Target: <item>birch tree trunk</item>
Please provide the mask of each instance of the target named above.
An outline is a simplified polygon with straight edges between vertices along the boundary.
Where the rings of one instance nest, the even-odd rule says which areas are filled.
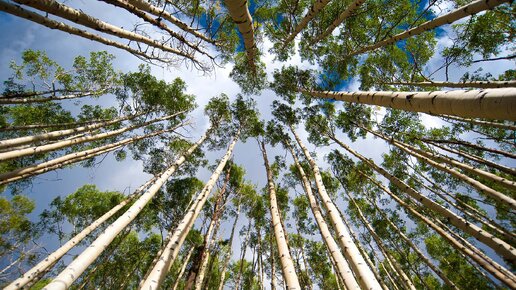
[[[239,31],[241,34],[244,41],[244,45],[246,52],[248,62],[252,71],[256,73],[256,67],[255,63],[256,51],[257,50],[254,33],[253,21],[248,9],[246,0],[224,0],[226,6],[228,10],[229,14],[237,26]]]
[[[232,250],[233,240],[236,227],[240,214],[241,202],[239,197],[239,201],[237,209],[237,213],[233,223],[229,240],[228,251],[225,258],[221,273],[220,281],[219,283],[218,290],[222,290],[224,285],[226,275],[226,271],[228,267],[233,251]]]
[[[329,2],[331,0],[315,0],[315,1],[310,8],[305,16],[299,22],[292,32],[284,41],[281,48],[285,48],[290,42],[292,42],[295,38],[308,24]]]
[[[99,119],[95,120],[80,122],[72,122],[68,123],[50,124],[35,124],[15,126],[0,127],[0,132],[15,131],[20,131],[33,130],[50,128],[73,127],[81,126],[110,121],[112,119]]]
[[[331,256],[334,261],[336,270],[337,270],[339,275],[343,280],[346,288],[350,290],[355,289],[360,289],[360,287],[352,273],[350,268],[342,253],[332,235],[325,221],[315,197],[312,191],[310,183],[289,141],[284,141],[294,160],[294,162],[301,176],[304,190],[309,200],[311,209],[319,229],[322,238],[326,245]]]
[[[58,96],[54,96],[35,98],[7,98],[9,99],[0,98],[0,104],[6,105],[11,104],[21,104],[40,103],[65,100],[74,99],[91,96],[100,95],[106,90],[101,90],[97,92],[89,92],[74,94]]]
[[[127,45],[102,37],[96,34],[67,25],[61,22],[55,21],[41,15],[25,9],[17,5],[12,4],[3,0],[0,0],[0,11],[4,11],[8,13],[31,21],[47,27],[51,29],[55,29],[98,42],[110,46],[122,49],[136,56],[142,57],[149,60],[158,60],[166,63],[170,63],[170,61],[164,58],[158,56],[150,55],[144,52],[134,49]]]
[[[363,173],[360,174],[368,179],[386,193],[409,212],[417,217],[429,226],[452,245],[455,249],[469,257],[487,271],[499,280],[510,287],[516,283],[516,276],[494,261],[485,255],[480,255],[471,250],[470,247],[465,247],[464,243],[457,240],[444,230],[418,211],[413,208],[377,181]]]
[[[316,91],[300,89],[299,91],[317,98],[321,98],[337,100],[355,103],[374,105],[414,112],[419,112],[431,114],[448,115],[463,117],[483,118],[516,121],[516,88],[503,88],[501,89],[469,90],[418,92],[368,91],[346,92]]]
[[[78,127],[71,129],[67,129],[63,130],[53,131],[36,135],[14,138],[6,140],[0,140],[0,149],[18,146],[41,141],[58,139],[62,137],[65,137],[70,135],[105,127],[114,124],[127,120],[133,119],[144,114],[141,114],[133,115],[129,116],[121,117],[108,121],[92,124],[85,126]],[[185,111],[181,112],[184,113]]]
[[[47,152],[75,145],[116,136],[126,132],[134,130],[154,123],[170,119],[184,112],[179,113],[159,118],[154,119],[143,123],[131,126],[124,127],[120,129],[110,131],[93,135],[80,137],[76,138],[52,143],[44,145],[37,146],[26,148],[20,150],[16,150],[0,153],[0,161],[3,161],[30,155],[38,154]]]
[[[516,130],[516,126],[508,124],[496,122],[492,122],[474,119],[468,118],[462,118],[454,116],[444,115],[435,115],[437,116],[446,119],[451,119],[457,121],[468,123],[472,123],[477,125],[494,127],[509,130]]]
[[[417,86],[422,87],[440,87],[461,88],[497,88],[512,87],[516,87],[516,81],[478,81],[458,82],[436,81],[430,81],[428,82],[388,82],[383,84],[390,85]]]
[[[306,147],[301,140],[292,126],[290,126],[290,129],[302,150],[314,173],[317,188],[331,221],[336,232],[337,237],[344,255],[349,262],[350,266],[362,287],[368,289],[381,289],[380,285],[376,279],[372,271],[368,266],[365,261],[352,239],[342,220],[336,207],[326,191],[325,187],[323,183],[319,168]]]
[[[341,24],[357,10],[366,0],[356,0],[348,6],[327,28],[320,34],[310,41],[310,44],[313,45],[323,40],[328,36]]]
[[[475,149],[483,151],[501,155],[509,158],[516,159],[516,154],[496,149],[486,147],[482,146],[476,144],[461,140],[451,140],[437,139],[433,139],[421,138],[423,139],[418,139],[420,140],[427,143],[431,142],[433,143],[446,144],[451,144],[469,147]]]
[[[19,278],[14,281],[4,288],[6,290],[13,290],[22,288],[30,282],[34,282],[35,278],[40,277],[40,274],[48,272],[49,268],[53,265],[72,248],[83,240],[87,236],[131,201],[139,194],[145,190],[150,184],[156,180],[156,176],[141,186],[131,195],[100,217],[63,245],[45,258],[45,259],[29,270]]]
[[[452,23],[465,17],[476,14],[482,11],[492,9],[504,3],[511,2],[508,0],[478,0],[461,7],[449,13],[428,21],[416,27],[407,30],[403,32],[384,40],[368,46],[348,54],[348,56],[352,56],[364,53],[396,42],[422,33],[443,25]]]
[[[66,290],[102,252],[125,227],[142,211],[145,206],[154,196],[168,179],[176,170],[177,168],[185,162],[187,157],[191,155],[204,141],[208,136],[210,129],[195,143],[164,172],[159,177],[147,190],[147,191],[138,198],[131,207],[114,222],[87,248],[76,258],[55,278],[43,289],[52,290]]]
[[[177,49],[171,47],[151,38],[126,30],[120,28],[111,24],[104,22],[81,11],[70,7],[53,0],[15,0],[17,3],[26,5],[44,12],[55,15],[73,22],[95,30],[140,43],[143,43],[149,46],[157,48],[163,51],[169,52],[191,60],[194,62],[198,62],[193,56]]]
[[[273,228],[281,264],[282,266],[282,270],[287,289],[294,290],[299,290],[301,289],[288,246],[285,237],[286,234],[283,230],[281,222],[281,215],[276,198],[276,191],[273,179],[272,171],[270,167],[264,142],[260,141],[260,147],[267,176],[268,187],[270,202],[270,211]]]
[[[504,241],[486,232],[482,229],[459,216],[423,195],[416,191],[405,183],[397,178],[375,163],[361,155],[339,140],[332,136],[330,138],[353,155],[365,163],[371,166],[374,170],[382,175],[404,192],[412,198],[416,200],[426,207],[448,219],[449,223],[453,225],[476,238],[478,240],[491,248],[500,255],[509,261],[514,261],[516,256],[516,250]]]
[[[176,280],[172,288],[172,290],[176,290],[183,276],[189,261],[195,249],[195,248],[193,245],[192,247],[188,252],[187,256],[184,258],[183,263],[179,272]]]
[[[242,276],[244,266],[245,256],[247,249],[249,243],[251,230],[252,220],[251,218],[248,218],[248,222],[246,236],[245,234],[244,242],[241,247],[241,253],[239,269],[238,274],[235,280],[235,289],[238,290],[240,289],[240,284]]]
[[[165,247],[159,259],[152,269],[146,280],[140,285],[140,289],[158,289],[166,276],[171,266],[178,254],[181,246],[208,198],[211,191],[232,153],[235,145],[238,140],[240,133],[240,129],[233,139],[223,157],[212,175],[201,192],[187,212],[173,233],[169,241]]]

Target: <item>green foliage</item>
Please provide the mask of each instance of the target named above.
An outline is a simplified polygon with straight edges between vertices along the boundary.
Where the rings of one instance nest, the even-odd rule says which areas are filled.
[[[35,234],[32,222],[28,219],[27,215],[33,211],[35,207],[34,201],[23,195],[15,195],[9,200],[4,197],[0,197],[0,256],[6,255],[27,243],[33,238],[32,235]]]

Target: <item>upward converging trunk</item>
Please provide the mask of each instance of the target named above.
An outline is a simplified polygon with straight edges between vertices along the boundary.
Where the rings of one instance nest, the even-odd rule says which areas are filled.
[[[478,81],[458,82],[436,81],[430,81],[426,82],[387,82],[383,84],[390,85],[418,86],[423,87],[440,87],[461,88],[497,88],[512,87],[516,87],[516,81]]]
[[[479,150],[486,152],[497,154],[514,159],[516,159],[516,154],[515,154],[501,150],[486,147],[476,144],[462,140],[453,140],[437,139],[433,139],[421,138],[423,139],[418,139],[420,140],[427,143],[432,142],[430,143],[449,144],[463,146]]]
[[[486,126],[494,127],[509,130],[516,130],[516,126],[514,125],[504,123],[485,121],[476,119],[466,118],[462,118],[454,116],[444,115],[436,115],[446,120],[451,119],[457,121],[468,123],[468,125],[472,124]]]
[[[481,242],[490,247],[500,255],[509,261],[515,261],[516,255],[516,250],[504,241],[486,232],[474,224],[471,223],[447,209],[441,205],[424,196],[402,181],[388,172],[377,164],[361,155],[339,140],[332,136],[328,136],[335,142],[362,161],[371,166],[374,170],[382,175],[404,192],[424,206],[448,219],[449,223],[455,226],[465,232],[471,235]]]
[[[252,71],[256,72],[255,58],[257,49],[256,46],[254,32],[253,21],[248,9],[246,0],[225,0],[225,4],[228,10],[229,14],[237,26],[241,34],[243,39],[247,57],[248,62]]]
[[[329,2],[331,0],[315,0],[315,1],[312,5],[307,13],[301,20],[297,25],[292,32],[284,41],[282,45],[283,48],[287,46],[290,42],[294,40],[295,38],[308,24]]]
[[[146,279],[140,285],[140,289],[158,289],[162,283],[178,254],[183,242],[193,226],[195,221],[209,196],[211,191],[227,162],[232,154],[235,145],[239,138],[240,130],[235,136],[229,146],[225,154],[219,163],[217,167],[203,189],[200,193],[179,224],[172,234],[170,239],[163,249],[163,250],[158,261],[154,266]]]
[[[218,289],[218,290],[222,290],[224,285],[226,275],[226,271],[228,267],[233,251],[232,252],[233,239],[237,223],[240,215],[241,201],[241,197],[240,195],[239,199],[235,218],[233,223],[229,240],[228,251],[225,256],[225,257],[222,269],[220,273],[221,273]]]
[[[348,6],[347,9],[342,12],[323,32],[310,41],[311,45],[319,42],[324,39],[328,36],[341,24],[357,10],[366,0],[356,0]]]
[[[125,227],[140,213],[148,202],[152,199],[162,186],[177,169],[181,165],[185,162],[187,157],[191,155],[204,141],[208,136],[209,130],[195,143],[164,172],[159,177],[147,190],[147,191],[138,198],[131,207],[114,222],[87,248],[64,269],[57,277],[53,279],[51,283],[47,285],[45,289],[60,290],[64,290],[70,287],[71,285],[102,252]]]
[[[419,112],[431,114],[450,115],[462,117],[467,117],[497,119],[516,121],[516,88],[504,88],[500,89],[468,90],[417,92],[374,91],[343,92],[317,91],[299,89],[299,91],[317,98],[323,98],[363,104],[376,105],[396,109],[414,112]]]
[[[301,140],[292,126],[290,126],[291,131],[300,146],[314,173],[317,188],[322,201],[326,209],[332,223],[342,250],[361,286],[367,289],[381,289],[380,285],[376,279],[372,271],[367,265],[357,247],[354,243],[339,214],[338,210],[326,191],[326,189],[322,181],[321,173],[315,161],[311,156],[308,150]]]
[[[262,141],[260,145],[266,171],[267,177],[269,197],[270,199],[270,213],[279,256],[282,267],[283,275],[287,289],[297,290],[301,289],[288,246],[285,238],[286,232],[284,232],[281,222],[281,215],[276,198],[276,191],[271,168],[270,167],[264,142]]]
[[[396,42],[422,33],[443,25],[451,23],[468,16],[473,15],[482,11],[491,9],[504,3],[511,2],[508,0],[478,0],[476,1],[461,7],[447,14],[428,21],[418,26],[384,40],[349,53],[348,56],[352,56],[364,53]]]
[[[88,92],[73,94],[57,96],[40,97],[34,98],[35,97],[29,98],[7,98],[9,99],[0,98],[0,104],[20,104],[41,103],[53,101],[57,101],[73,99],[91,96],[97,96],[102,94],[106,90],[101,90],[96,92]]]

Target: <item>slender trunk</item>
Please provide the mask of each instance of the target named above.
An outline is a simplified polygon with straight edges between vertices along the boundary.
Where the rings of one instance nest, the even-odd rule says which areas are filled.
[[[153,137],[179,128],[181,126],[177,126],[174,128],[157,131],[146,135],[133,137],[122,140],[121,141],[106,145],[92,149],[71,153],[45,162],[17,169],[6,173],[0,174],[0,185],[6,184],[18,180],[35,175],[41,174],[64,166],[70,164],[90,158],[116,149],[128,144],[130,144],[140,140]]]
[[[422,87],[439,87],[460,88],[497,88],[512,87],[516,87],[516,81],[480,81],[458,82],[434,81],[430,81],[428,82],[388,82],[383,84],[390,85],[417,86]]]
[[[282,49],[286,47],[289,43],[293,41],[298,34],[304,29],[313,18],[317,16],[317,14],[331,1],[329,0],[316,0],[309,9],[306,15],[302,18],[289,36],[283,41],[282,45]]]
[[[79,10],[70,7],[53,0],[15,0],[17,3],[26,5],[39,10],[68,20],[75,23],[82,25],[91,29],[139,43],[143,43],[149,46],[184,57],[193,61],[197,62],[192,55],[186,53],[164,44],[158,41],[142,35],[126,30],[93,17]]]
[[[210,224],[206,233],[204,241],[203,250],[201,254],[201,261],[198,274],[195,281],[195,290],[200,290],[202,287],[204,281],[204,277],[207,269],[208,262],[210,255],[210,250],[212,243],[212,241],[216,238],[217,226],[219,220],[222,214],[222,208],[221,210],[223,200],[224,200],[227,187],[231,174],[230,169],[228,169],[225,178],[224,183],[217,197],[216,203],[213,212]]]
[[[51,29],[55,29],[98,42],[110,46],[122,49],[136,56],[138,56],[148,60],[152,60],[161,61],[166,63],[170,63],[170,61],[162,57],[156,56],[154,54],[150,54],[134,49],[129,46],[100,36],[96,34],[67,25],[61,22],[55,21],[41,15],[25,9],[17,5],[14,5],[3,0],[0,0],[0,10],[16,16],[20,17],[47,27]]]
[[[85,126],[77,127],[72,129],[68,129],[49,132],[31,136],[20,137],[11,139],[3,140],[0,141],[0,149],[8,148],[46,140],[52,140],[83,132],[91,131],[97,129],[106,127],[110,125],[115,124],[127,120],[133,119],[139,116],[143,115],[143,113],[129,116],[121,117],[108,121],[92,124]]]
[[[437,17],[418,26],[407,30],[401,33],[384,40],[355,51],[348,54],[348,56],[352,56],[364,53],[396,42],[422,33],[443,25],[452,23],[458,20],[485,10],[489,10],[509,1],[507,0],[478,0],[476,1],[461,7],[449,13],[439,17]]]
[[[341,24],[357,10],[365,1],[366,0],[356,0],[348,6],[345,11],[342,12],[324,31],[316,37],[310,41],[310,44],[313,45],[323,40],[328,36]]]
[[[111,121],[111,119],[99,119],[95,120],[79,122],[62,123],[56,124],[35,124],[16,126],[0,127],[0,132],[13,131],[22,131],[38,129],[54,128],[67,127],[74,127],[92,124]]]
[[[255,59],[257,50],[254,33],[253,21],[248,9],[246,0],[223,0],[228,10],[229,14],[237,26],[240,33],[241,33],[243,40],[248,62],[251,70],[256,74],[256,70]]]
[[[277,289],[276,272],[276,265],[274,247],[273,238],[272,234],[269,234],[270,240],[269,238],[271,252],[270,253],[271,273],[271,290],[275,290]],[[273,227],[272,220],[271,222],[271,228]]]
[[[85,136],[68,140],[65,140],[44,145],[27,148],[20,150],[15,150],[7,152],[0,153],[0,161],[8,160],[25,156],[38,154],[47,152],[84,143],[103,139],[119,135],[123,133],[137,129],[157,122],[168,120],[184,112],[171,115],[159,118],[154,119],[137,125],[129,126],[119,129],[97,134],[88,136]]]
[[[8,92],[7,94],[1,95],[0,94],[0,99],[17,98],[22,98],[38,96],[52,94],[54,97],[56,93],[79,93],[82,91],[78,90],[58,89],[54,89],[56,90],[39,91],[35,91],[15,92]]]
[[[317,188],[331,221],[332,222],[342,250],[361,286],[367,289],[380,289],[381,287],[375,277],[371,269],[369,269],[357,247],[353,242],[350,235],[343,222],[335,205],[329,196],[322,181],[321,173],[315,161],[311,156],[310,153],[297,134],[293,127],[291,125],[290,129],[302,150],[306,158],[310,164],[314,173]]]
[[[486,232],[482,229],[459,216],[423,195],[418,192],[399,179],[397,178],[375,163],[361,155],[339,140],[332,136],[329,136],[330,138],[352,154],[365,163],[369,165],[376,171],[382,175],[404,192],[414,199],[418,201],[426,207],[448,219],[451,224],[471,235],[481,242],[493,249],[501,256],[510,261],[514,261],[516,254],[516,250],[505,242],[494,236]]]
[[[194,287],[195,279],[198,273],[201,260],[202,250],[202,246],[198,246],[200,247],[197,247],[197,255],[196,255],[188,274],[187,277],[183,290],[190,290]]]
[[[368,131],[374,135],[397,147],[407,153],[444,172],[446,172],[458,179],[470,185],[475,188],[480,192],[485,194],[499,201],[503,204],[507,204],[514,209],[516,209],[516,201],[510,197],[485,185],[482,183],[450,167],[436,161],[442,162],[479,176],[485,179],[489,180],[507,188],[516,191],[516,182],[508,180],[504,178],[488,172],[478,169],[475,167],[455,160],[449,157],[428,152],[414,147],[410,145],[385,136],[382,134],[366,129]]]
[[[211,39],[198,31],[198,29],[191,27],[174,16],[163,8],[158,7],[154,6],[149,2],[144,0],[127,0],[130,4],[136,7],[141,10],[145,11],[158,17],[158,18],[162,18],[172,23],[181,29],[207,42],[215,45],[216,44],[215,40]]]
[[[509,120],[516,121],[516,88],[503,88],[499,89],[441,91],[419,92],[374,91],[343,92],[321,91],[316,91],[300,89],[299,91],[317,98],[321,98],[337,100],[355,103],[374,105],[414,112],[420,112],[429,114],[450,115],[462,117],[468,117]]]
[[[426,142],[436,147],[446,151],[468,159],[481,164],[485,165],[503,172],[508,174],[516,176],[516,168],[513,168],[505,166],[477,156],[472,155],[460,150],[457,150],[431,142]]]
[[[172,290],[176,290],[183,276],[189,261],[195,249],[195,248],[193,245],[192,247],[188,252],[186,256],[183,261],[183,265],[182,265],[178,274],[175,282],[172,288]]]
[[[345,283],[346,288],[350,290],[355,289],[360,289],[359,285],[355,279],[351,270],[340,249],[339,248],[337,243],[334,239],[326,223],[311,188],[310,183],[292,147],[287,140],[285,143],[291,154],[294,160],[296,167],[300,173],[304,191],[308,198],[312,212],[314,216],[322,238],[326,245],[331,256],[335,263],[336,270]]]
[[[276,198],[276,191],[272,171],[270,167],[264,141],[260,142],[260,147],[262,154],[267,175],[268,189],[270,201],[270,213],[274,231],[274,234],[282,267],[283,276],[286,284],[287,289],[301,289],[297,275],[295,270],[290,252],[285,238],[286,232],[284,232],[281,222],[281,212],[278,206]]]
[[[229,240],[228,251],[225,258],[221,273],[221,276],[219,284],[218,290],[222,290],[224,285],[226,275],[226,271],[230,261],[233,252],[232,249],[234,235],[237,223],[240,215],[241,201],[241,196],[239,196],[239,200],[237,208],[237,213],[233,223]]]
[[[451,244],[455,249],[469,257],[487,271],[499,280],[510,287],[516,283],[516,276],[488,257],[472,251],[470,247],[465,247],[463,241],[459,241],[453,237],[447,232],[418,211],[413,208],[377,181],[362,172],[361,174],[381,189],[409,212],[417,217],[429,226]]]
[[[147,191],[138,198],[131,207],[114,222],[101,234],[97,238],[94,242],[69,264],[67,268],[62,271],[50,284],[48,284],[46,289],[64,290],[70,287],[71,285],[83,272],[102,252],[113,240],[119,232],[123,230],[141,211],[145,206],[154,196],[168,179],[176,170],[179,166],[183,164],[188,156],[199,147],[208,136],[209,130],[195,143],[164,172],[159,177],[147,190]]]
[[[96,229],[102,224],[135,198],[139,194],[145,190],[149,185],[158,178],[154,177],[141,186],[131,195],[110,210],[93,222],[79,233],[58,249],[46,257],[45,259],[29,270],[19,278],[14,281],[5,288],[6,290],[22,288],[28,283],[32,281],[42,273],[46,273],[50,268],[53,265],[73,247],[81,242],[85,237]]]
[[[446,144],[451,144],[469,147],[475,149],[496,154],[502,155],[509,158],[516,159],[516,154],[496,149],[484,147],[476,144],[461,140],[451,140],[437,139],[433,139],[421,138],[423,139],[418,139],[420,140],[427,143],[431,142],[433,143]]]
[[[157,263],[153,268],[150,274],[144,282],[140,285],[140,289],[158,289],[166,276],[170,268],[177,256],[181,246],[208,198],[213,187],[231,155],[240,135],[240,129],[236,134],[223,157],[212,175],[201,192],[192,206],[185,215],[183,219],[175,230],[171,238]]]
[[[359,217],[362,222],[375,241],[378,247],[379,247],[388,263],[392,264],[394,268],[396,273],[400,276],[405,287],[409,289],[415,290],[416,289],[413,283],[394,257],[391,255],[381,239],[376,233],[376,232],[369,222],[367,220],[358,204],[352,195],[347,190],[343,190],[355,207]]]
[[[238,290],[240,289],[240,284],[242,276],[245,258],[245,254],[246,254],[251,232],[252,219],[249,218],[247,228],[247,230],[244,241],[241,248],[241,256],[240,260],[239,271],[237,275],[237,279],[235,281],[235,289]]]
[[[57,101],[73,99],[91,96],[97,96],[102,94],[105,90],[101,90],[97,92],[87,92],[83,93],[66,95],[58,96],[53,96],[37,98],[14,98],[4,99],[0,98],[0,104],[4,105],[11,104],[22,104],[37,103],[41,103],[53,101]]]

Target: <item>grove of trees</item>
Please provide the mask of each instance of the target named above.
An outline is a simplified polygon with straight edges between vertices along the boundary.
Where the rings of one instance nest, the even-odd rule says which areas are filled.
[[[67,39],[84,38],[129,55],[139,66],[135,71],[119,71],[115,56],[103,50],[69,60],[51,59],[44,50],[26,49],[10,64],[0,97],[0,287],[6,289],[354,289],[516,289],[516,134],[515,5],[509,0],[252,0],[206,0],[184,1],[112,0],[88,1],[87,5],[109,9],[132,20],[133,27],[118,25],[114,19],[101,19],[71,1],[43,0],[0,0],[0,17],[15,17],[70,35]],[[35,214],[36,202],[28,195],[40,177],[62,170],[100,167],[107,155],[128,166],[140,165],[148,180],[131,192],[107,191],[86,182],[73,192],[57,197]],[[155,66],[211,77],[230,66],[229,77],[241,88],[236,95],[194,96],[184,78],[162,79],[152,73]],[[253,162],[241,162],[237,152],[242,143],[253,147]],[[496,76],[475,67],[485,63],[499,63],[504,72]],[[258,110],[267,101],[267,110]],[[209,172],[206,181],[200,172]]]

